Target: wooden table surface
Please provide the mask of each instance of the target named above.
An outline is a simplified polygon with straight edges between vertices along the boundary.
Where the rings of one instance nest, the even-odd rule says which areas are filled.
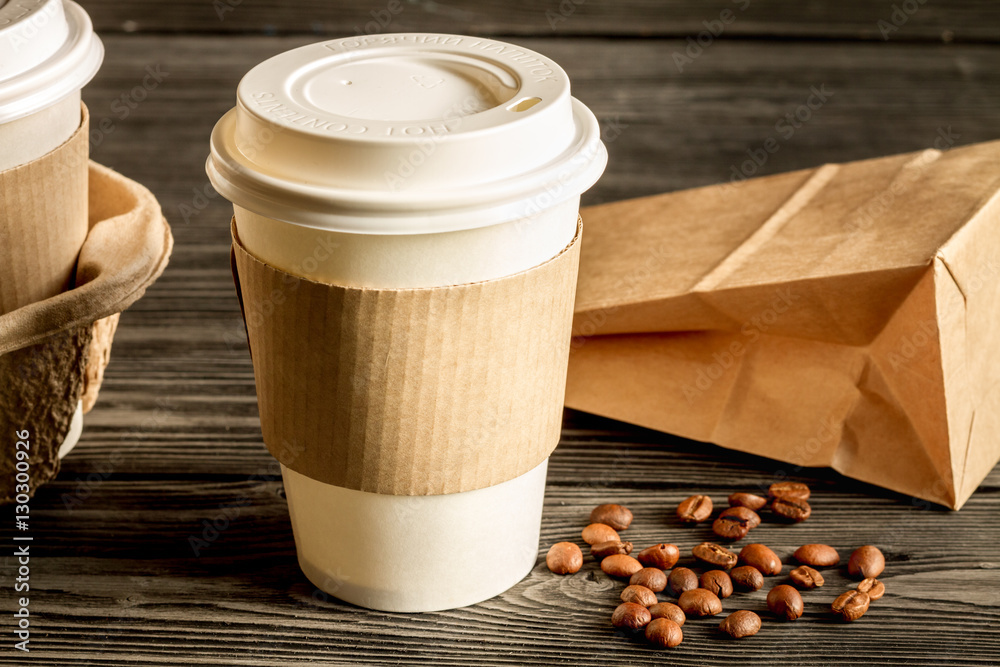
[[[926,148],[945,132],[961,145],[1000,136],[1000,5],[987,1],[626,0],[502,1],[441,0],[351,1],[186,0],[168,3],[83,0],[107,46],[105,66],[83,94],[93,116],[92,157],[151,187],[172,224],[177,244],[169,267],[157,284],[123,316],[101,396],[57,481],[42,489],[32,502],[31,654],[14,651],[8,631],[0,664],[45,665],[552,664],[998,664],[1000,654],[1000,471],[995,470],[959,513],[846,479],[828,470],[803,470],[568,410],[562,441],[551,460],[538,564],[527,578],[502,596],[462,610],[411,615],[367,611],[324,597],[299,572],[280,478],[261,441],[251,365],[228,266],[230,205],[212,192],[204,173],[210,128],[234,104],[236,84],[249,67],[278,52],[316,40],[365,32],[427,30],[495,36],[548,54],[569,71],[575,95],[592,108],[604,125],[611,159],[605,177],[584,198],[590,204],[719,182],[776,131],[776,123],[806,101],[813,86],[832,94],[760,169],[760,174]],[[800,543],[829,542],[845,555],[861,544],[878,544],[887,555],[886,596],[855,624],[834,623],[824,611],[847,579],[831,569],[826,588],[806,594],[807,614],[795,623],[766,622],[759,636],[739,642],[720,639],[714,619],[688,621],[682,647],[662,653],[611,629],[609,621],[621,584],[610,581],[591,560],[573,577],[549,574],[543,555],[552,542],[577,539],[591,507],[602,502],[625,502],[637,516],[627,536],[637,544],[673,541],[685,552],[710,535],[708,528],[682,529],[671,518],[675,504],[691,493],[707,493],[720,503],[733,490],[753,490],[787,474],[814,487],[814,516],[803,525],[758,527],[753,536],[787,557]],[[674,54],[728,8],[735,19],[679,72]],[[190,540],[229,511],[228,526],[196,554]],[[764,610],[764,591],[725,601],[724,608]],[[5,553],[3,597],[9,608],[13,559]]]

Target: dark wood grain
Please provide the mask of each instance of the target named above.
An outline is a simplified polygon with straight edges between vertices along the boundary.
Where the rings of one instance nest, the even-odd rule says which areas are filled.
[[[691,37],[712,26],[726,10],[733,12],[720,34],[726,38],[797,37],[906,41],[997,40],[1000,36],[1000,6],[988,0],[954,0],[946,3],[930,0],[852,0],[841,2],[802,2],[798,0],[532,0],[353,0],[349,2],[257,0],[182,0],[166,3],[149,0],[125,3],[112,0],[82,0],[100,31],[298,34],[333,36],[415,31],[491,35],[558,36],[591,35]]]
[[[74,492],[74,478],[88,472],[78,457],[71,457],[60,480],[44,489],[35,500],[36,547],[46,554],[33,567],[33,608],[39,629],[31,664],[150,664],[182,654],[190,664],[410,664],[433,659],[436,664],[645,664],[657,655],[637,640],[611,630],[608,620],[621,584],[608,579],[589,558],[582,572],[565,578],[550,574],[541,562],[545,547],[555,541],[575,540],[592,506],[608,499],[628,504],[636,517],[626,536],[640,546],[666,540],[679,544],[688,562],[690,547],[711,536],[707,527],[685,528],[672,519],[673,506],[692,491],[706,492],[720,502],[733,489],[755,489],[779,472],[774,463],[571,412],[563,441],[552,461],[538,564],[529,577],[502,596],[467,609],[416,615],[364,611],[324,597],[299,574],[279,481],[249,480],[247,472],[268,464],[262,445],[248,446],[246,466],[209,476],[118,474],[93,486],[93,494],[69,514],[60,507],[60,495]],[[718,619],[690,620],[685,626],[685,643],[668,656],[673,664],[698,665],[737,660],[742,664],[828,665],[846,650],[852,664],[988,664],[1000,658],[1000,569],[995,567],[1000,474],[994,472],[962,512],[951,512],[872,489],[825,471],[792,477],[813,484],[813,519],[795,526],[765,523],[753,533],[785,559],[799,544],[821,541],[836,546],[844,557],[862,542],[881,545],[889,561],[883,577],[889,592],[862,620],[849,626],[831,621],[824,608],[849,583],[840,569],[826,570],[827,587],[806,594],[807,615],[792,625],[772,621],[763,602],[765,591],[727,599],[725,609],[750,608],[765,617],[764,630],[753,640],[737,645],[719,638],[714,629]],[[195,557],[187,541],[226,504],[242,504],[242,511],[210,546]],[[19,665],[3,652],[0,663]]]
[[[28,659],[4,646],[0,665],[154,665],[440,664],[445,665],[848,664],[1000,664],[1000,469],[993,472],[961,512],[953,512],[844,478],[829,470],[805,470],[568,410],[562,442],[551,460],[538,564],[527,579],[495,599],[458,611],[408,615],[366,611],[323,597],[298,571],[280,478],[260,439],[252,372],[228,267],[228,204],[207,190],[203,168],[211,126],[233,103],[236,83],[246,70],[268,56],[315,39],[311,37],[108,35],[106,65],[85,93],[97,129],[92,156],[151,187],[173,225],[177,246],[167,273],[123,317],[101,397],[59,478],[33,499],[32,651]],[[834,94],[759,171],[765,173],[928,147],[950,126],[961,144],[995,138],[1000,122],[1000,84],[996,48],[979,44],[855,44],[752,40],[716,43],[681,74],[670,59],[682,39],[520,38],[513,40],[552,56],[571,73],[575,94],[595,110],[604,125],[611,155],[608,172],[585,200],[593,203],[722,181],[750,150],[775,134],[775,123],[806,100],[811,86],[826,85]],[[787,475],[814,486],[814,518],[795,526],[766,523],[753,534],[786,558],[801,543],[829,542],[845,557],[854,546],[877,543],[887,554],[887,595],[861,620],[849,626],[832,622],[822,610],[847,583],[843,571],[829,570],[826,588],[806,594],[807,616],[792,624],[775,623],[763,610],[764,591],[727,600],[724,607],[760,610],[766,622],[758,637],[738,643],[721,639],[714,629],[719,619],[688,622],[683,646],[664,655],[611,628],[608,619],[621,585],[608,580],[590,559],[579,574],[559,578],[546,570],[541,556],[552,542],[577,539],[591,507],[601,502],[624,502],[637,516],[626,536],[640,545],[672,540],[685,552],[709,535],[707,527],[683,528],[671,520],[672,506],[691,493],[703,492],[720,502],[733,490],[755,490]],[[212,3],[90,3],[99,23],[130,15],[162,30],[204,30],[192,24]],[[197,556],[188,541],[227,504],[241,507],[226,530]],[[581,15],[579,31],[615,32],[617,21],[598,28],[596,15]],[[243,30],[261,30],[253,17],[265,5],[245,0]],[[514,2],[504,25],[527,24],[522,5]],[[162,83],[140,91],[148,66],[160,74]],[[0,589],[5,611],[13,601],[8,578]],[[793,13],[820,12],[815,3],[796,3]],[[586,3],[579,11],[607,12],[610,4]],[[406,12],[429,12],[429,4],[407,6]],[[14,567],[6,552],[4,573]]]

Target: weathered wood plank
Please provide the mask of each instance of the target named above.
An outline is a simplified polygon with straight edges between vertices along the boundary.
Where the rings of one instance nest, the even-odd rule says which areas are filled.
[[[626,474],[605,488],[563,483],[561,466],[574,466],[580,452],[565,447],[558,450],[547,496],[538,564],[526,580],[496,599],[462,610],[416,615],[364,611],[325,597],[298,573],[285,505],[276,482],[109,480],[69,516],[55,501],[67,482],[59,481],[38,495],[33,513],[34,547],[45,555],[32,561],[33,610],[38,635],[33,641],[32,664],[147,664],[183,653],[195,664],[296,664],[319,659],[325,664],[395,664],[433,658],[443,664],[641,664],[656,655],[640,642],[611,630],[608,619],[621,584],[608,579],[589,558],[582,572],[569,577],[552,576],[543,565],[544,549],[554,541],[578,539],[592,505],[612,498],[633,508],[636,519],[625,535],[639,546],[667,540],[678,544],[690,565],[690,547],[711,536],[707,527],[683,528],[672,517],[672,507],[692,490],[706,491],[720,502],[728,491],[767,477],[766,471],[716,456],[714,466],[702,460],[687,466],[669,466],[653,455],[634,462]],[[833,622],[824,610],[836,594],[850,585],[841,569],[826,570],[827,586],[805,594],[807,614],[794,624],[774,622],[765,610],[765,590],[726,599],[724,609],[750,608],[765,618],[764,630],[755,640],[737,645],[720,639],[714,629],[719,619],[688,620],[683,647],[668,656],[679,665],[740,659],[741,664],[772,664],[782,659],[804,665],[829,664],[848,649],[853,663],[961,664],[988,663],[1000,657],[1000,569],[995,568],[995,548],[1000,532],[994,520],[1000,503],[995,473],[990,488],[978,493],[960,513],[917,507],[893,498],[869,497],[814,478],[814,518],[796,526],[762,523],[753,538],[768,544],[784,559],[801,543],[820,541],[836,546],[844,558],[860,543],[881,544],[889,561],[883,578],[889,592],[861,621],[849,626]],[[196,557],[186,540],[218,515],[220,504],[240,504],[240,512],[210,545]],[[658,481],[663,488],[628,488],[632,477]],[[580,416],[581,426],[609,426],[613,423]],[[613,456],[614,449],[597,445],[591,455]],[[702,481],[704,471],[722,467],[717,479]],[[620,426],[643,441],[650,434]],[[0,664],[15,664],[5,651]],[[786,579],[775,576],[766,588]]]
[[[183,0],[166,4],[149,0],[125,3],[112,0],[87,0],[83,3],[100,31],[301,34],[335,37],[414,31],[488,35],[574,36],[579,35],[652,36],[688,37],[708,29],[724,37],[811,37],[871,40],[996,40],[1000,35],[1000,14],[995,3],[984,0],[958,0],[946,3],[891,0],[806,3],[793,0],[517,0],[450,0],[443,2],[424,0],[353,0],[349,2],[254,0]]]

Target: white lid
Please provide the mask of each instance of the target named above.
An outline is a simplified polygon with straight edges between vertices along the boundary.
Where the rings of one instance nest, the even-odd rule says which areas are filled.
[[[479,227],[523,217],[580,194],[597,181],[608,159],[595,116],[570,94],[569,78],[556,63],[528,49],[488,39],[438,34],[409,33],[347,38],[309,45],[277,55],[252,69],[239,84],[236,107],[222,117],[214,129],[206,169],[215,188],[233,203],[264,216],[318,228],[374,234],[425,233]]]
[[[0,0],[0,123],[9,122],[44,109],[83,87],[97,72],[103,59],[103,45],[94,32],[88,15],[80,6],[69,0]]]

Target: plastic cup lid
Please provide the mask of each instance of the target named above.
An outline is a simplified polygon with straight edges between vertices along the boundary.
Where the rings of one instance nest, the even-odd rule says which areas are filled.
[[[103,45],[94,32],[88,15],[80,6],[69,0],[0,0],[0,123],[9,122],[44,109],[83,87],[97,72],[103,59]]]
[[[407,33],[347,38],[309,45],[277,55],[252,69],[239,84],[236,107],[222,117],[214,129],[206,169],[215,188],[234,204],[266,216],[316,228],[377,234],[423,233],[471,228],[526,217],[583,192],[598,179],[608,160],[595,116],[571,95],[568,75],[550,59],[525,48],[488,39],[440,34]]]

